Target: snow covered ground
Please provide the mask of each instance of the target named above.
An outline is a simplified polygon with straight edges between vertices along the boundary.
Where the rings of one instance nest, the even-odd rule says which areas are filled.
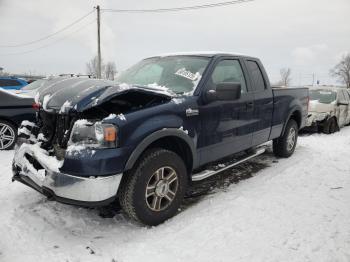
[[[120,213],[113,218],[100,218],[98,211],[65,205],[47,200],[43,196],[19,183],[11,183],[11,161],[13,152],[0,152],[0,261],[142,261],[270,261],[350,261],[350,126],[333,135],[316,134],[300,137],[295,154],[291,158],[277,160],[270,154],[265,154],[245,165],[243,169],[262,163],[269,166],[253,173],[253,177],[228,186],[215,188],[210,194],[191,200],[176,217],[155,228],[147,228],[131,222]],[[238,169],[230,171],[236,177]]]

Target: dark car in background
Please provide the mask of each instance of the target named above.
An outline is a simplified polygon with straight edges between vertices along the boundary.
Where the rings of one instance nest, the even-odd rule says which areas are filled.
[[[27,85],[28,83],[24,80],[19,78],[13,77],[0,77],[0,88],[7,89],[13,89],[18,90]]]
[[[18,127],[20,126],[21,122],[25,120],[32,121],[35,119],[35,111],[33,107],[34,102],[34,98],[16,93],[9,90],[5,90],[0,88],[0,150],[8,150],[13,148],[15,144],[17,137]]]

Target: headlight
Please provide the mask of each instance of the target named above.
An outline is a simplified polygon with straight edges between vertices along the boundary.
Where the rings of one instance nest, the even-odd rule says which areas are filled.
[[[113,148],[117,146],[117,129],[116,125],[98,122],[93,123],[86,120],[79,120],[75,122],[73,127],[68,145],[83,145],[88,147],[99,148]]]

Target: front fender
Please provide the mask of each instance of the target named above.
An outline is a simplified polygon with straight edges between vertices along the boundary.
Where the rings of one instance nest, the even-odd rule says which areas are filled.
[[[163,129],[156,131],[149,135],[141,141],[133,151],[130,156],[125,166],[125,171],[130,170],[134,165],[137,160],[145,150],[148,146],[157,140],[164,137],[177,137],[183,140],[189,147],[191,151],[194,165],[197,163],[197,157],[194,143],[190,136],[183,131],[183,130],[175,128],[163,128]]]

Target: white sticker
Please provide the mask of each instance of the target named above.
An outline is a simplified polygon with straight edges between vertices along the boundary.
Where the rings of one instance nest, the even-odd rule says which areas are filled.
[[[323,95],[331,95],[332,93],[333,92],[325,91],[320,91],[319,93]]]
[[[178,69],[175,73],[177,75],[181,76],[190,80],[194,81],[198,78],[199,74],[195,74],[191,72],[186,70],[185,68],[180,68],[182,69]]]

